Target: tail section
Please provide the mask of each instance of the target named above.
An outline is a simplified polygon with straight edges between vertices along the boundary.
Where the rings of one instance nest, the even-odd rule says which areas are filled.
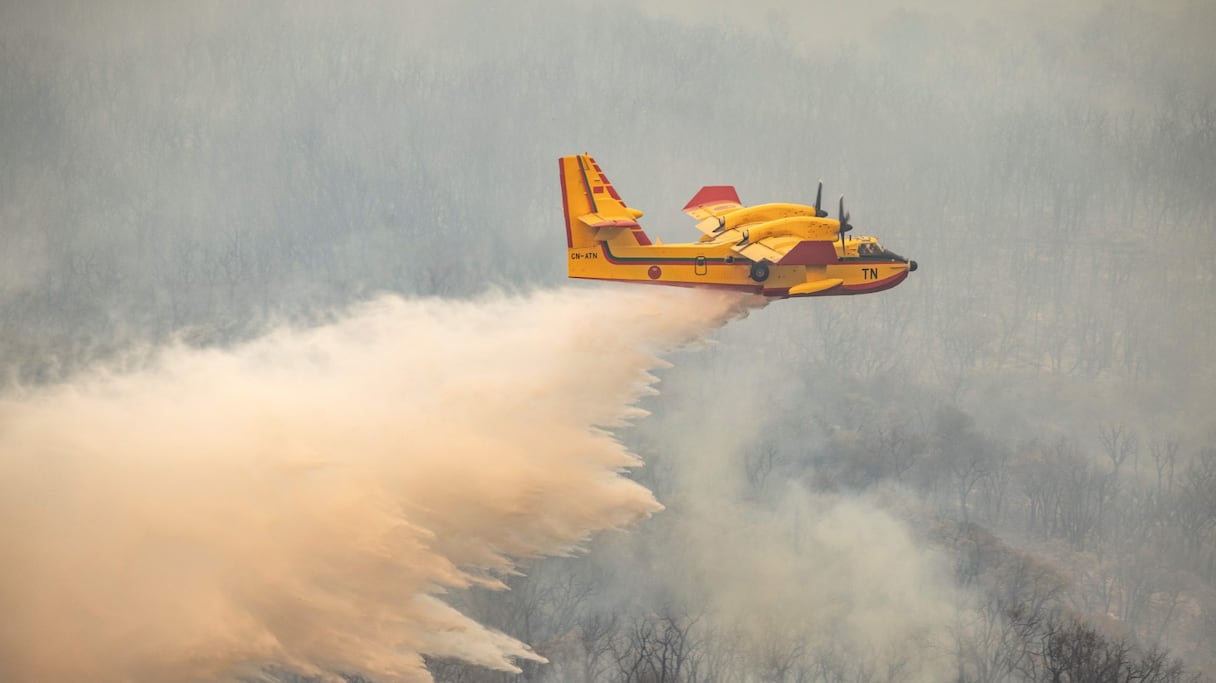
[[[626,206],[599,166],[590,155],[560,157],[559,166],[565,216],[568,249],[583,249],[597,246],[600,242],[628,246],[650,245],[650,241],[636,220],[644,214],[640,211]]]

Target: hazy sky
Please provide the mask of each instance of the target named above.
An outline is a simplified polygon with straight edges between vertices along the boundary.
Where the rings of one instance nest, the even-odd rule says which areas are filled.
[[[100,632],[84,651],[117,673],[177,665],[199,645],[215,667],[272,656],[321,668],[400,665],[381,649],[358,647],[370,603],[424,596],[418,613],[468,628],[477,652],[377,613],[417,653],[461,654],[494,667],[525,651],[514,633],[494,634],[429,601],[434,588],[507,566],[491,535],[513,538],[518,555],[559,552],[592,531],[641,519],[658,508],[647,490],[617,475],[633,458],[601,429],[641,415],[632,403],[662,377],[650,416],[627,436],[646,446],[668,510],[634,528],[637,554],[682,541],[681,552],[646,564],[626,556],[624,586],[676,594],[745,627],[821,634],[841,622],[845,648],[937,644],[968,594],[949,581],[949,561],[892,507],[911,493],[819,490],[809,456],[867,436],[861,416],[931,429],[937,408],[962,406],[983,432],[1010,444],[1069,436],[1093,450],[1099,424],[1129,424],[1148,440],[1178,434],[1192,451],[1211,433],[1215,365],[1210,356],[1216,181],[1216,2],[729,3],[467,2],[8,2],[0,7],[0,358],[11,380],[0,409],[0,505],[29,524],[2,526],[10,547],[33,548],[1,586],[22,608],[0,635],[23,671],[71,665],[46,633]],[[732,307],[719,298],[565,285],[556,157],[591,151],[652,235],[671,241],[696,237],[680,207],[703,184],[735,183],[744,202],[811,201],[819,177],[829,197],[846,193],[857,227],[922,264],[903,286],[869,298],[778,302],[715,331]],[[426,491],[381,490],[377,472],[409,480],[435,452],[393,469],[418,432],[509,486],[469,485],[459,470]],[[141,543],[149,518],[181,524],[213,563],[194,568]],[[195,591],[198,641],[160,649],[179,569]],[[758,501],[739,465],[771,436],[788,468]],[[402,559],[311,506],[319,497],[342,509],[336,520],[433,549]],[[235,529],[278,535],[275,519],[298,520],[267,567]],[[719,343],[664,370],[654,353],[708,334]],[[291,468],[312,456],[363,462],[349,478]],[[563,492],[564,443],[589,455],[580,485]],[[315,574],[296,575],[290,561],[313,553],[313,539],[326,549]],[[349,625],[353,640],[317,649],[331,623]],[[397,570],[413,583],[386,598],[378,581]],[[152,568],[147,592],[124,571],[131,559]],[[939,681],[944,659],[917,658],[920,678]],[[108,376],[97,360],[118,358],[140,372]],[[61,580],[96,608],[74,620],[76,593],[51,590]],[[297,624],[301,595],[327,606]],[[123,613],[123,600],[146,595],[150,612]],[[752,608],[782,616],[769,624],[748,621]],[[724,540],[746,559],[725,564]],[[156,636],[124,647],[126,632]],[[566,442],[536,437],[567,429]],[[92,566],[95,581],[69,581]]]

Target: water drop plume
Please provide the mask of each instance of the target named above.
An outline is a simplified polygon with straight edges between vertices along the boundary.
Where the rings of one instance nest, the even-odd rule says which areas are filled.
[[[605,430],[640,415],[634,400],[652,389],[659,353],[698,339],[755,303],[739,295],[651,288],[564,289],[462,302],[380,297],[324,327],[280,330],[232,350],[168,347],[145,371],[118,373],[97,370],[71,383],[0,398],[0,680],[191,681],[253,676],[270,664],[324,677],[356,672],[383,681],[429,681],[422,655],[457,658],[499,670],[516,670],[519,660],[542,660],[524,644],[471,620],[441,600],[445,588],[492,586],[522,558],[570,552],[599,530],[625,526],[661,508],[649,491],[620,474],[640,462]]]

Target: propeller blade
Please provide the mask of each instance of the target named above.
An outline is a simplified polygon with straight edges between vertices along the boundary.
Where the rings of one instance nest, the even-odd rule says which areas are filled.
[[[840,237],[841,247],[841,256],[847,255],[845,243],[845,234],[847,231],[847,216],[844,207],[844,197],[842,193],[839,199],[838,212],[838,233]]]
[[[823,186],[821,178],[818,183],[818,186],[816,198],[814,206],[816,217],[822,218],[827,216],[827,212],[822,209],[821,206]]]
[[[840,227],[840,235],[844,235],[845,232],[849,232],[853,228],[849,223],[849,211],[844,210],[844,194],[841,194],[840,199],[840,206],[837,214]]]
[[[849,223],[850,214],[845,210],[844,203],[844,197],[842,194],[839,199],[838,214],[839,231],[842,234],[849,231],[853,228]]]

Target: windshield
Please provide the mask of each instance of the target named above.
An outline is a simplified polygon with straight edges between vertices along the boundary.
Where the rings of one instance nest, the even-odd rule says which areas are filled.
[[[888,250],[879,243],[875,241],[862,243],[858,245],[858,258],[874,260],[890,260],[902,262],[907,262],[905,258],[893,252]]]

